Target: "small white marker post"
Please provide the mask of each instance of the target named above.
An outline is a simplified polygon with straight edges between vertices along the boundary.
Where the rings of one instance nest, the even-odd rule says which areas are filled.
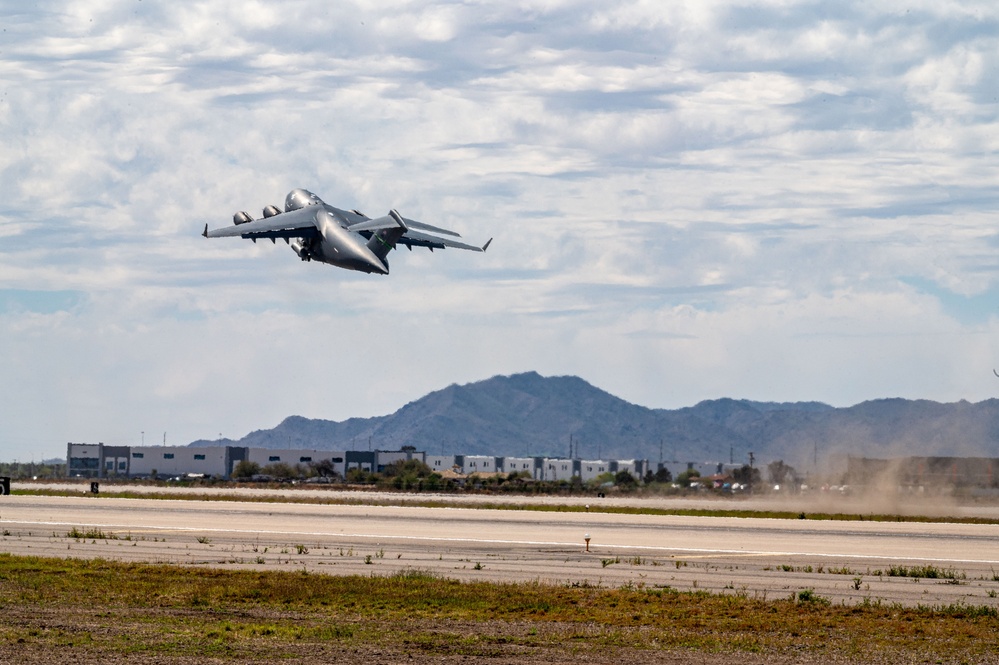
[[[591,538],[589,533],[585,534],[584,535],[584,539],[586,546],[586,552],[590,552],[589,546]]]

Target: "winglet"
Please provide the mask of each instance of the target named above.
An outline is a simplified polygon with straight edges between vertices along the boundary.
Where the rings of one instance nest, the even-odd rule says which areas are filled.
[[[491,243],[493,239],[494,238],[490,238],[481,249],[482,252],[485,252]]]
[[[206,222],[205,227],[203,233],[202,232],[203,237],[208,237],[208,225]]]

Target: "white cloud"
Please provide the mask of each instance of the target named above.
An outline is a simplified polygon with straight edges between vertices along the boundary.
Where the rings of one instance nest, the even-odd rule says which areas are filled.
[[[40,3],[9,17],[0,66],[0,324],[0,396],[15,415],[0,422],[0,458],[61,454],[66,440],[136,441],[140,431],[167,430],[173,443],[271,426],[290,413],[335,419],[387,413],[435,388],[516,371],[577,375],[644,405],[677,407],[712,397],[852,402],[883,396],[984,399],[994,393],[996,254],[997,109],[994,82],[999,13],[985,2],[849,3],[629,2],[393,3],[195,3],[108,2]],[[497,236],[488,253],[398,251],[391,256],[393,275],[382,279],[299,262],[286,246],[199,238],[203,225],[224,226],[236,210],[258,211],[296,186],[308,187],[332,203],[378,215],[389,209],[459,231],[473,243]]]

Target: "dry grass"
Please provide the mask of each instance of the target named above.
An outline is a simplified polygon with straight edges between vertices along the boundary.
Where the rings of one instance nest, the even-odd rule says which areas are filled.
[[[455,654],[478,656],[525,653],[597,653],[622,647],[651,657],[666,652],[768,656],[870,662],[980,662],[999,660],[999,617],[993,607],[964,605],[912,608],[874,603],[839,607],[805,589],[780,600],[656,589],[571,587],[531,584],[462,583],[417,571],[386,577],[338,577],[305,573],[229,571],[171,566],[125,564],[100,560],[64,560],[0,555],[0,641],[39,651],[71,644],[101,658],[139,653],[197,657],[207,655],[235,663],[251,654],[258,657],[377,647],[390,653]]]

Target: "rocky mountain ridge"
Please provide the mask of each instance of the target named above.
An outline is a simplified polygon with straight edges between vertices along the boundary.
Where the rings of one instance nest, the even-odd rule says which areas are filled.
[[[674,410],[648,408],[624,401],[574,376],[546,377],[530,372],[461,385],[454,384],[407,404],[394,413],[381,417],[349,419],[341,422],[290,416],[272,429],[254,431],[239,440],[193,441],[192,446],[235,445],[256,447],[331,450],[397,449],[407,444],[432,454],[484,454],[502,456],[573,456],[587,458],[640,458],[652,461],[746,462],[751,451],[758,462],[781,459],[800,468],[811,468],[834,456],[857,455],[876,457],[914,455],[999,456],[999,401],[939,403],[926,400],[878,399],[839,409],[819,402],[770,403],[724,398]]]

